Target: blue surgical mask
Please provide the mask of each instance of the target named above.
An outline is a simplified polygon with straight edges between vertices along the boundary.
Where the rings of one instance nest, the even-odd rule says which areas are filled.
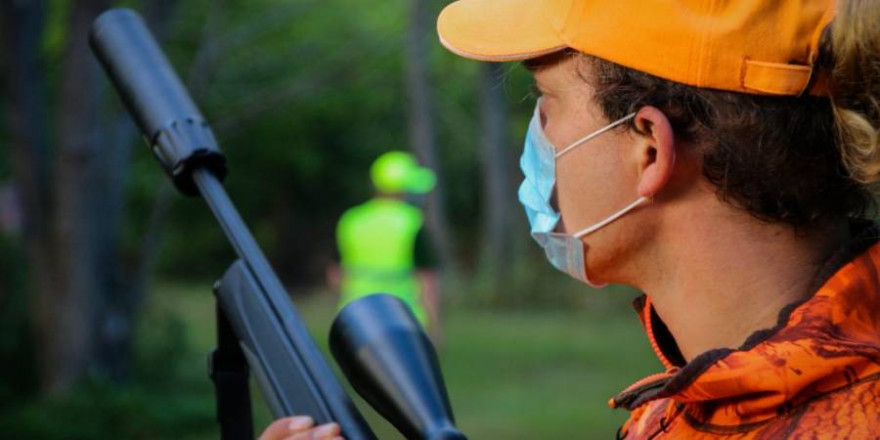
[[[585,265],[585,245],[581,239],[585,236],[598,230],[616,220],[647,201],[647,197],[641,197],[634,202],[603,220],[573,234],[559,233],[554,231],[562,215],[552,206],[551,201],[556,183],[556,160],[590,140],[626,122],[634,117],[634,113],[612,123],[582,138],[563,149],[558,154],[544,132],[541,122],[539,101],[529,127],[520,164],[524,177],[518,193],[520,201],[524,206],[530,225],[532,238],[543,248],[548,259],[555,268],[593,287],[603,287],[605,284],[598,284],[589,280]]]

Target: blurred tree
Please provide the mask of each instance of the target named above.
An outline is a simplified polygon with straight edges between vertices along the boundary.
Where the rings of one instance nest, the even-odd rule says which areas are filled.
[[[405,43],[406,65],[406,81],[409,109],[408,117],[410,146],[415,152],[421,163],[434,170],[437,177],[437,187],[427,196],[426,225],[438,254],[441,266],[448,269],[454,269],[455,254],[453,241],[446,216],[445,197],[445,176],[439,165],[434,124],[432,88],[430,78],[428,58],[435,39],[434,22],[435,13],[430,0],[412,0],[409,5],[409,22]]]
[[[133,313],[137,302],[119,257],[119,232],[124,206],[124,184],[134,132],[128,117],[119,110],[102,112],[106,88],[99,78],[99,68],[87,45],[88,30],[95,17],[109,6],[109,0],[81,0],[70,2],[4,1],[0,13],[4,37],[3,51],[9,62],[3,65],[13,175],[22,193],[25,220],[24,235],[31,300],[29,306],[34,335],[40,389],[47,393],[60,393],[70,388],[88,369],[117,379],[125,376]],[[171,0],[151,1],[153,14],[147,15],[160,23],[168,18]],[[47,48],[50,34],[60,34],[60,49],[55,54]],[[57,22],[49,23],[46,16],[51,7],[60,12]]]
[[[78,303],[70,310],[70,297],[83,294],[81,290],[70,294],[63,290],[60,265],[54,260],[64,258],[54,253],[56,236],[64,225],[54,223],[52,188],[50,177],[51,165],[47,130],[45,69],[40,58],[46,8],[45,2],[37,0],[26,2],[3,1],[4,50],[6,58],[16,61],[5,64],[6,92],[14,174],[22,189],[25,211],[25,237],[34,296],[31,308],[40,345],[39,362],[41,385],[45,390],[60,390],[69,386],[72,379],[79,376],[85,367],[84,355],[89,351],[85,344],[89,332],[81,326],[87,321],[83,315],[85,309]],[[51,366],[68,364],[70,369]],[[86,286],[91,280],[82,280]],[[71,298],[76,301],[82,298]]]
[[[140,143],[139,134],[130,117],[116,102],[115,93],[110,90],[106,81],[101,81],[96,98],[104,98],[111,103],[106,110],[98,113],[99,123],[94,140],[101,152],[96,155],[93,172],[93,215],[88,219],[94,229],[93,239],[97,248],[92,270],[99,274],[99,285],[92,322],[95,327],[95,345],[91,367],[99,374],[118,382],[126,380],[130,374],[135,322],[138,309],[143,300],[150,272],[154,269],[162,223],[170,203],[167,198],[158,197],[135,258],[123,259],[126,250],[121,235],[128,200],[125,190],[131,167],[133,146]],[[150,0],[144,2],[144,18],[158,39],[163,42],[169,34],[171,21],[177,8],[178,0]],[[169,193],[170,185],[159,185],[156,192],[160,195]],[[90,60],[95,59],[88,50],[78,55]],[[94,16],[82,24],[88,29]],[[72,33],[68,38],[77,38]]]
[[[46,91],[44,83],[38,80],[42,67],[39,61],[40,36],[45,10],[42,2],[14,5],[15,2],[3,1],[0,5],[0,41],[4,53],[0,76],[6,86],[3,112],[8,121],[10,154],[8,165],[16,175],[16,185],[20,190],[21,202],[30,204],[23,209],[35,214],[25,226],[24,231],[28,243],[26,259],[14,254],[14,245],[5,237],[1,237],[3,274],[0,274],[0,283],[4,289],[9,289],[2,297],[3,312],[15,314],[4,317],[3,357],[8,362],[3,368],[4,377],[14,378],[9,388],[3,389],[3,395],[28,392],[34,378],[17,369],[18,365],[32,365],[33,353],[28,343],[30,338],[24,337],[22,330],[28,329],[28,320],[24,317],[28,309],[27,304],[15,304],[15,292],[12,283],[11,271],[27,267],[19,261],[25,259],[32,263],[44,255],[39,251],[45,247],[45,219],[40,211],[46,192],[45,188],[47,136],[43,128],[46,117],[43,102]],[[13,321],[19,321],[19,326],[9,326]],[[15,27],[6,24],[13,21],[17,23]]]
[[[514,220],[519,213],[515,211],[516,189],[512,171],[512,157],[507,130],[509,125],[508,107],[505,101],[503,85],[503,66],[498,63],[484,63],[481,67],[480,101],[482,134],[481,143],[481,163],[482,167],[484,212],[479,274],[489,290],[503,289],[509,276],[504,270],[510,264],[514,248],[512,244],[521,237],[513,231]]]
[[[27,219],[24,233],[32,315],[40,349],[44,389],[60,389],[87,370],[118,379],[125,378],[133,322],[155,271],[164,279],[185,277],[202,281],[219,275],[234,256],[203,203],[177,197],[147,151],[137,139],[136,131],[86,47],[87,26],[96,13],[110,2],[139,8],[163,44],[212,126],[232,166],[226,186],[285,282],[294,287],[318,283],[333,255],[333,229],[342,211],[370,197],[368,171],[373,158],[390,149],[411,149],[440,176],[439,189],[429,200],[427,224],[444,267],[492,274],[489,289],[523,270],[510,264],[520,237],[510,229],[523,218],[515,207],[513,148],[506,139],[525,125],[531,103],[504,100],[500,66],[482,66],[449,55],[437,44],[432,24],[440,2],[425,0],[375,2],[303,0],[288,2],[263,0],[0,0],[0,43],[4,56],[0,58],[5,124],[0,133],[10,151],[8,168],[22,193]],[[508,75],[518,82],[527,81],[525,72]],[[462,285],[461,294],[471,295],[473,286]],[[512,281],[520,291],[528,284]]]

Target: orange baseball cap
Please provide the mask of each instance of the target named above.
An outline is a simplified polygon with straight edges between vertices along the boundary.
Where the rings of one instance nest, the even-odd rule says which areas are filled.
[[[568,48],[669,80],[698,87],[757,94],[782,95],[827,95],[826,74],[815,66],[821,34],[834,16],[836,0],[459,0],[447,5],[438,18],[438,31],[441,43],[456,54],[469,58],[486,61],[512,61],[530,59]]]

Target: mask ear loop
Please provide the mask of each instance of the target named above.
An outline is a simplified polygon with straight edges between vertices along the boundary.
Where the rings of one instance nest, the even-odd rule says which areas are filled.
[[[637,200],[601,222],[585,229],[573,235],[577,238],[581,238],[592,233],[601,228],[608,225],[642,204],[649,203],[653,200],[653,196],[640,196]],[[676,155],[674,149],[673,151],[672,163],[673,169],[676,162]]]
[[[615,221],[637,207],[651,200],[649,197],[641,196],[637,200],[601,222],[587,228],[573,235],[575,237],[579,239],[597,230],[602,228]]]
[[[573,235],[579,239],[600,229],[615,221],[639,206],[646,203],[650,203],[653,199],[653,195],[649,196],[640,196],[637,200],[606,219]],[[595,133],[588,136],[562,151],[557,157],[568,152],[571,148],[604,132],[636,116],[636,112],[629,115],[616,121],[607,127]],[[674,169],[677,158],[676,150],[673,147],[672,156],[672,168]]]
[[[611,130],[635,117],[637,113],[632,113],[619,119],[604,127],[576,141],[555,155],[556,159],[557,159],[566,154],[578,146],[606,132]]]

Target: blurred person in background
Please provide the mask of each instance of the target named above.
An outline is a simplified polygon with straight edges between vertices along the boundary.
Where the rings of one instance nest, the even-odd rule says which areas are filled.
[[[646,293],[634,303],[653,348],[666,370],[630,385],[609,404],[630,411],[629,420],[618,430],[618,438],[759,439],[813,438],[834,439],[877,439],[880,427],[880,229],[871,218],[880,181],[880,3],[875,0],[695,0],[622,2],[605,0],[459,0],[446,7],[437,24],[442,44],[460,56],[491,62],[522,61],[535,77],[538,102],[527,134],[521,164],[525,178],[518,194],[530,221],[531,233],[555,268],[587,284],[625,283]],[[275,422],[263,438],[329,438],[339,434],[333,423],[312,429],[309,418],[296,417]]]
[[[435,343],[440,343],[440,315],[436,276],[431,267],[434,261],[423,227],[423,214],[417,198],[433,190],[436,180],[434,173],[429,169],[419,166],[412,154],[399,151],[391,151],[381,155],[371,165],[370,176],[377,194],[367,202],[349,209],[342,215],[337,226],[336,237],[342,268],[332,268],[329,275],[331,285],[339,287],[340,294],[339,309],[354,300],[375,293],[392,294],[407,303],[417,318],[428,331]]]

